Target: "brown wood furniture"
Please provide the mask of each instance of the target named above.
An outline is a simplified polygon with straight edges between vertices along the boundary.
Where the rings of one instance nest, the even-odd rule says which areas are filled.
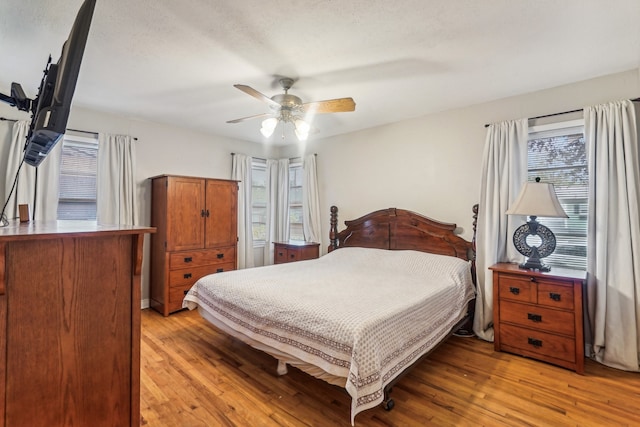
[[[152,201],[151,224],[158,229],[151,239],[151,247],[150,306],[165,316],[182,308],[182,301],[185,294],[199,278],[209,274],[236,269],[237,229],[237,198],[238,186],[237,181],[167,175],[152,177]]]
[[[393,250],[412,250],[457,257],[470,262],[470,266],[474,285],[476,284],[475,265],[475,240],[478,205],[474,205],[472,209],[473,213],[473,238],[471,242],[467,241],[454,232],[457,228],[456,224],[437,221],[417,213],[403,209],[393,208],[384,209],[372,212],[354,220],[345,221],[346,228],[340,232],[337,228],[337,220],[338,209],[335,205],[330,208],[330,239],[329,252],[340,248],[352,246]],[[389,396],[392,387],[415,366],[427,357],[437,346],[417,360],[385,387],[383,404],[388,411],[393,408],[394,402]],[[463,331],[460,335],[468,335],[473,321],[473,308],[475,304],[475,299],[468,304],[467,316],[452,329],[447,338],[459,330]]]
[[[583,307],[582,288],[585,277],[584,272],[554,268],[551,272],[538,272],[521,269],[516,264],[500,263],[489,268],[493,271],[494,319],[494,345],[496,351],[505,351],[529,357],[572,369],[581,374],[584,372]]]
[[[155,231],[149,227],[103,226],[87,221],[60,221],[51,223],[16,223],[0,229],[0,426],[138,426],[140,422],[140,279],[144,234]]]
[[[314,259],[319,257],[319,243],[299,241],[290,241],[286,242],[274,242],[274,263],[278,264],[305,260]]]

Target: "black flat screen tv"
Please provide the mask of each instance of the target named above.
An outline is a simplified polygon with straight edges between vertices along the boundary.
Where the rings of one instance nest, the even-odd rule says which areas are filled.
[[[36,167],[42,162],[57,143],[65,132],[75,89],[94,11],[96,0],[85,0],[81,6],[72,27],[68,38],[63,45],[61,55],[57,63],[52,63],[49,58],[36,98],[31,103],[31,122],[24,150],[24,162],[30,165]]]

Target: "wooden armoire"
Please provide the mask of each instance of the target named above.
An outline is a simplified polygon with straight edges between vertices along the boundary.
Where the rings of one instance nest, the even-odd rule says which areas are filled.
[[[236,269],[237,233],[237,203],[238,181],[170,175],[151,177],[152,184],[151,223],[158,230],[151,238],[150,306],[165,316],[181,309],[184,296],[197,280],[206,275]]]

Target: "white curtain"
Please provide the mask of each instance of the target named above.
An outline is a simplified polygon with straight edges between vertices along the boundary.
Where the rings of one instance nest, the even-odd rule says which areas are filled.
[[[589,193],[587,283],[587,307],[593,341],[593,357],[601,363],[616,368],[631,371],[640,371],[640,171],[638,149],[638,114],[632,101],[619,101],[585,108],[585,137],[588,155]]]
[[[319,196],[317,178],[316,155],[312,154],[305,157],[303,163],[303,228],[305,240],[312,242],[321,242],[322,233],[321,224]]]
[[[231,179],[239,181],[238,202],[238,250],[237,257],[239,269],[254,267],[253,231],[252,228],[252,204],[251,200],[252,194],[252,157],[241,154],[234,154],[232,157],[232,174]]]
[[[5,214],[9,220],[19,218],[18,204],[29,204],[32,218],[39,221],[51,221],[57,219],[57,208],[58,202],[60,161],[62,141],[58,142],[54,148],[49,152],[46,159],[36,168],[24,163],[20,168],[24,155],[24,149],[29,127],[29,121],[17,121],[13,124],[11,141],[6,167],[6,179],[5,198],[9,195],[17,173],[20,169],[17,185],[6,207]]]
[[[267,160],[266,168],[267,208],[267,227],[264,257],[265,265],[274,264],[274,253],[273,242],[288,241],[289,237],[289,208],[288,204],[289,182],[289,159],[281,159],[279,160]]]
[[[97,222],[105,224],[115,224],[134,225],[138,224],[136,185],[135,178],[136,153],[135,142],[132,137],[125,135],[114,135],[101,133],[97,136],[99,141],[98,152],[97,179]]]
[[[506,215],[505,212],[519,193],[522,185],[526,181],[527,165],[528,119],[519,119],[490,125],[487,131],[483,159],[477,227],[477,294],[473,328],[477,336],[488,341],[493,341],[493,282],[491,272],[487,269],[497,262],[521,261],[522,257],[511,243],[515,228],[523,222],[521,218]]]

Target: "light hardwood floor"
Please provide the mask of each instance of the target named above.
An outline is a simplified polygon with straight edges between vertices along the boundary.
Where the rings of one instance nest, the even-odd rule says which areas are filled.
[[[391,412],[378,407],[360,413],[355,420],[356,427],[383,426],[640,426],[640,374],[617,371],[587,359],[584,377],[568,370],[509,354],[493,352],[493,344],[474,338],[452,337],[394,387],[392,394],[396,406]],[[149,309],[142,313],[141,374],[141,424],[149,427],[233,426],[350,426],[350,399],[344,390],[313,378],[293,368],[284,376],[275,376],[276,360],[236,340],[210,326],[195,312],[182,311],[165,318]]]

